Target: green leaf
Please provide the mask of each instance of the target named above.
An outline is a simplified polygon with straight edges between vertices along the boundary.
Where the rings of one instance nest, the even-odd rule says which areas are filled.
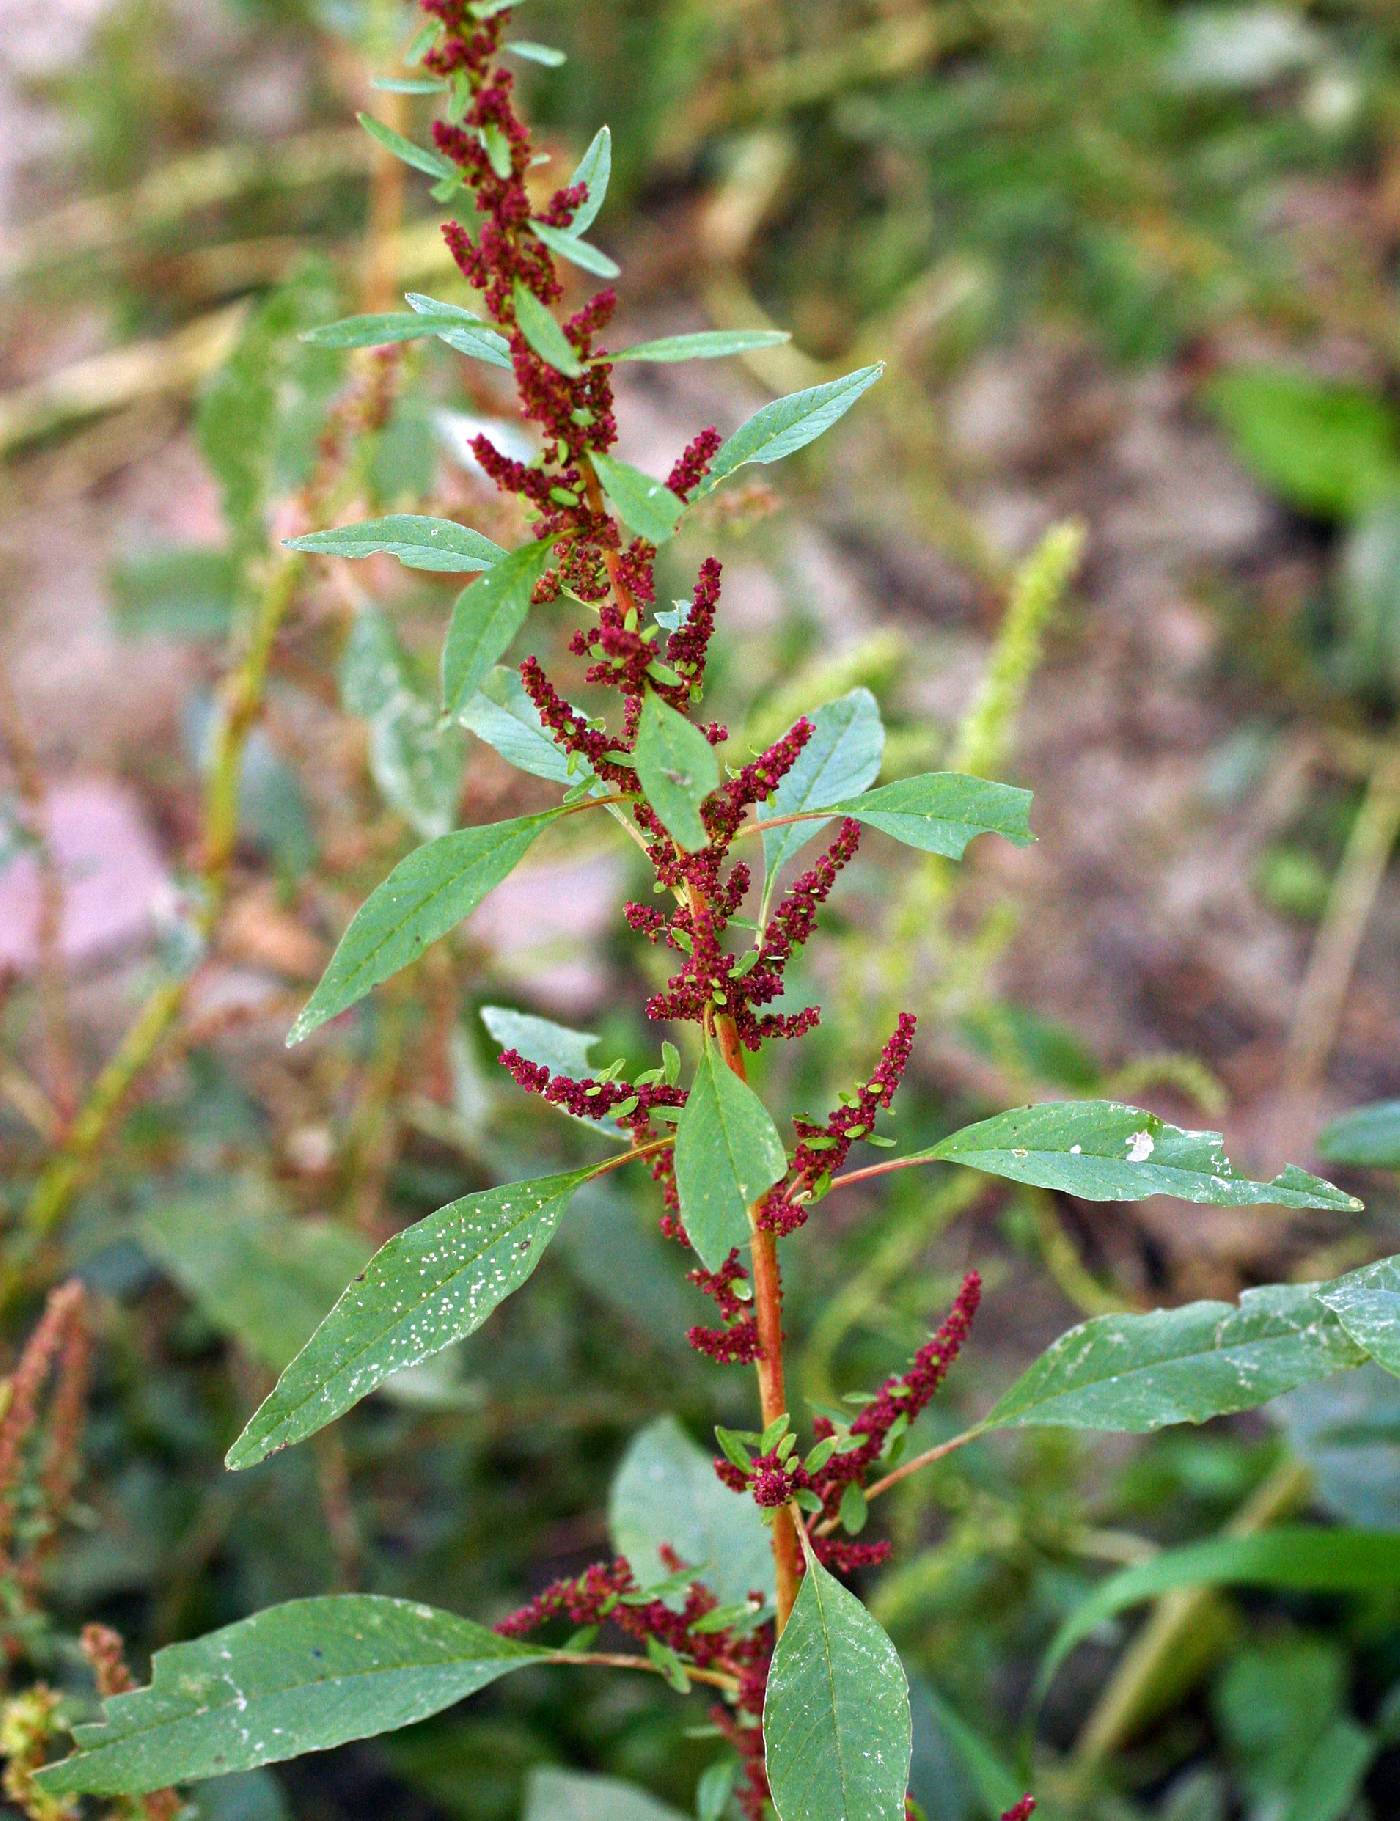
[[[458,728],[443,724],[384,613],[366,601],[358,608],[341,665],[342,697],[349,712],[363,716],[368,722],[370,772],[387,804],[401,814],[424,840],[446,835],[454,824],[461,783],[465,741]]]
[[[443,697],[446,713],[456,716],[481,687],[497,660],[503,655],[528,616],[533,591],[553,559],[553,541],[547,538],[520,546],[499,559],[474,582],[468,585],[454,602],[442,660]]]
[[[528,1774],[523,1821],[686,1821],[678,1812],[631,1785],[610,1777],[538,1766]]]
[[[1321,1155],[1333,1161],[1363,1167],[1400,1170],[1400,1100],[1389,1100],[1364,1106],[1340,1117],[1325,1129],[1317,1143]]]
[[[586,761],[576,759],[574,771],[569,770],[568,756],[556,746],[541,721],[536,706],[527,693],[517,671],[499,665],[487,675],[478,691],[458,712],[457,719],[519,770],[568,786],[594,776]]]
[[[280,1371],[302,1346],[345,1281],[365,1264],[370,1249],[362,1236],[323,1218],[292,1218],[278,1209],[245,1205],[227,1193],[199,1195],[165,1203],[145,1213],[136,1227],[141,1245],[190,1296],[213,1326],[245,1347],[250,1355],[272,1371]]]
[[[768,1776],[779,1821],[902,1821],[911,1758],[912,1738],[908,1685],[894,1646],[864,1604],[810,1556],[790,1619],[775,1647],[764,1704],[763,1728]]]
[[[718,358],[789,342],[789,332],[773,330],[725,331],[715,329],[653,339],[608,354],[606,358],[611,363],[634,361],[669,363],[701,358]]]
[[[515,40],[504,43],[501,50],[546,67],[559,67],[567,61],[566,54],[554,47],[531,40]]]
[[[1297,370],[1259,365],[1223,372],[1211,382],[1204,395],[1232,437],[1243,462],[1290,505],[1325,518],[1352,519],[1400,484],[1400,419],[1384,399],[1359,387],[1331,382]]]
[[[1013,1807],[1025,1793],[1023,1781],[986,1739],[972,1727],[928,1683],[922,1683],[921,1692],[931,1710],[934,1723],[966,1771],[981,1801],[991,1814],[998,1815]]]
[[[1170,1423],[1199,1422],[1254,1407],[1298,1385],[1362,1363],[1367,1355],[1317,1297],[1316,1287],[1279,1284],[1244,1291],[1237,1306],[1219,1301],[1199,1301],[1172,1310],[1096,1317],[1063,1334],[998,1401],[979,1428],[1053,1426],[1145,1434]]]
[[[150,638],[190,640],[227,636],[237,595],[237,566],[228,551],[202,546],[177,546],[132,553],[116,561],[109,574],[111,603],[119,636],[131,640]]]
[[[629,529],[658,546],[671,539],[685,507],[685,503],[662,482],[654,479],[633,466],[600,452],[592,455],[590,459],[613,507]]]
[[[1400,1257],[1391,1257],[1376,1262],[1323,1285],[1317,1291],[1318,1300],[1336,1316],[1350,1337],[1387,1371],[1400,1377]]]
[[[917,1156],[960,1164],[1013,1180],[1094,1200],[1120,1202],[1162,1193],[1193,1202],[1224,1206],[1274,1205],[1355,1213],[1362,1204],[1325,1181],[1291,1165],[1266,1183],[1240,1177],[1224,1154],[1222,1136],[1215,1132],[1182,1130],[1143,1110],[1110,1101],[1051,1102],[1014,1109],[961,1129]]]
[[[621,270],[614,260],[590,243],[581,239],[572,230],[566,231],[532,219],[530,225],[532,231],[541,242],[554,253],[583,270],[605,278],[616,278]]]
[[[646,798],[673,839],[687,852],[704,848],[708,839],[699,808],[720,783],[719,762],[715,751],[700,729],[650,691],[644,701],[634,755],[638,777]]]
[[[1379,498],[1349,530],[1338,565],[1337,629],[1328,636],[1336,641],[1339,681],[1369,699],[1386,692],[1392,699],[1400,690],[1400,493],[1398,489]]]
[[[605,198],[611,173],[611,137],[609,128],[605,125],[597,132],[565,187],[573,187],[579,184],[586,184],[588,193],[584,202],[574,215],[569,231],[575,235],[583,235],[596,219]]]
[[[772,1596],[774,1575],[770,1533],[751,1497],[730,1490],[716,1476],[710,1455],[690,1438],[673,1416],[663,1416],[648,1424],[631,1442],[618,1468],[609,1499],[609,1527],[614,1550],[627,1558],[643,1588],[663,1578],[668,1572],[660,1550],[666,1545],[716,1594],[722,1605],[743,1603],[752,1589]]]
[[[683,1223],[701,1261],[711,1271],[719,1268],[731,1248],[749,1244],[748,1207],[783,1175],[788,1163],[781,1139],[766,1108],[753,1090],[725,1065],[712,1045],[707,1045],[676,1129],[675,1166]]]
[[[924,774],[883,785],[862,796],[823,806],[834,814],[851,816],[910,846],[951,859],[960,859],[970,841],[979,834],[996,832],[1020,847],[1032,842],[1028,819],[1031,792],[989,780],[949,772]]]
[[[77,1753],[38,1774],[48,1796],[134,1794],[263,1765],[405,1726],[447,1707],[512,1670],[542,1659],[545,1653],[501,1637],[479,1624],[418,1603],[368,1595],[350,1594],[293,1601],[155,1654],[151,1685],[107,1700],[104,1723],[76,1726]]]
[[[517,324],[526,341],[538,356],[557,371],[568,377],[580,377],[585,370],[582,361],[551,312],[518,278],[514,283],[513,292]]]
[[[811,714],[813,733],[791,770],[782,779],[772,799],[760,813],[766,818],[797,814],[837,799],[865,792],[879,774],[884,742],[884,731],[875,697],[862,686]],[[793,823],[763,832],[765,866],[770,877],[826,823],[816,820]]]
[[[442,78],[373,77],[370,86],[378,91],[414,95],[422,95],[444,92],[450,85]]]
[[[751,463],[771,463],[800,450],[830,428],[885,371],[882,363],[865,367],[839,379],[780,398],[761,408],[722,445],[696,495],[702,497],[742,466]]]
[[[353,316],[307,330],[299,337],[302,341],[315,346],[338,349],[349,349],[380,346],[438,335],[441,330],[461,327],[460,321],[448,315],[406,312],[389,312]]]
[[[549,811],[490,825],[459,830],[429,842],[409,854],[359,908],[336,949],[327,970],[288,1034],[288,1045],[295,1044],[412,961],[471,912],[489,892],[507,876],[540,833],[561,812]]]
[[[548,1069],[552,1073],[580,1079],[591,1075],[593,1069],[592,1052],[600,1040],[595,1033],[577,1031],[540,1017],[502,1006],[482,1005],[479,1015],[490,1037],[504,1048],[513,1048],[528,1060]]]
[[[285,1371],[228,1453],[227,1464],[232,1471],[248,1467],[324,1428],[397,1372],[422,1362],[475,1331],[504,1299],[529,1278],[573,1194],[595,1171],[591,1167],[468,1194],[398,1233],[383,1246],[348,1287]]]
[[[444,303],[421,294],[411,292],[405,295],[411,310],[435,318],[432,334],[459,353],[506,371],[512,370],[508,340],[475,313],[459,305]]]
[[[501,547],[479,532],[447,520],[412,514],[400,514],[318,531],[285,541],[290,549],[355,559],[386,552],[409,569],[447,573],[462,573],[490,568],[506,554]]]
[[[419,146],[382,122],[361,111],[356,118],[367,133],[392,154],[416,170],[436,178],[460,180],[461,172],[453,162],[437,151]]]
[[[1220,1539],[1168,1550],[1110,1576],[1066,1619],[1053,1639],[1040,1671],[1042,1688],[1070,1651],[1112,1616],[1132,1606],[1184,1587],[1236,1585],[1334,1593],[1392,1593],[1400,1577],[1400,1533],[1299,1527],[1280,1527],[1260,1534]]]

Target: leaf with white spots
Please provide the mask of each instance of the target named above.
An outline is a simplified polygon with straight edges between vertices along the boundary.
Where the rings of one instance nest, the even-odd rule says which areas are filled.
[[[337,947],[323,977],[287,1035],[289,1045],[295,1044],[409,963],[471,912],[512,870],[539,834],[561,811],[548,811],[485,826],[458,830],[430,841],[408,855],[360,907]]]
[[[675,1169],[682,1219],[689,1237],[703,1264],[712,1271],[718,1269],[731,1249],[750,1243],[747,1207],[775,1183],[788,1167],[784,1146],[769,1113],[755,1092],[727,1066],[708,1043],[676,1128]]]
[[[1274,1205],[1354,1213],[1362,1204],[1329,1183],[1292,1165],[1267,1182],[1238,1175],[1224,1153],[1222,1136],[1216,1132],[1183,1130],[1146,1111],[1119,1103],[1092,1101],[1043,1103],[1011,1110],[961,1129],[915,1157],[920,1160],[953,1162],[1016,1181],[1097,1201],[1125,1201],[1163,1194],[1198,1203],[1226,1206]]]
[[[151,1685],[108,1699],[102,1722],[76,1726],[77,1752],[38,1774],[48,1796],[133,1794],[249,1769],[413,1724],[546,1654],[453,1614],[414,1602],[369,1595],[350,1594],[292,1601],[193,1640],[161,1649],[153,1660]]]
[[[862,1602],[809,1555],[803,1580],[788,1623],[775,1649],[764,1702],[763,1729],[769,1782],[779,1821],[903,1821],[911,1758],[912,1736],[908,1683],[893,1644]]]
[[[1238,1304],[1203,1300],[1171,1310],[1095,1317],[1062,1335],[998,1401],[979,1428],[1054,1426],[1144,1434],[1168,1424],[1203,1421],[1257,1406],[1302,1384],[1363,1363],[1367,1355],[1318,1297],[1319,1286],[1271,1285],[1245,1291]]]
[[[1349,1335],[1385,1370],[1400,1377],[1400,1257],[1390,1257],[1376,1262],[1319,1287],[1318,1299],[1337,1316]]]
[[[227,1455],[227,1466],[237,1471],[324,1428],[398,1371],[414,1366],[475,1331],[500,1303],[530,1277],[575,1191],[596,1172],[590,1167],[466,1195],[392,1237],[354,1279],[281,1377]]]

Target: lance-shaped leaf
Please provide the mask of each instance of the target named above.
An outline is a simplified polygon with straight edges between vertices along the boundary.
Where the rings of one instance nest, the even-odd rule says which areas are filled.
[[[789,332],[776,330],[753,330],[737,331],[715,330],[688,333],[649,340],[608,354],[607,359],[613,363],[636,361],[671,363],[700,358],[718,358],[785,343],[791,339]]]
[[[397,640],[387,616],[367,601],[358,608],[341,664],[341,695],[349,712],[366,718],[370,732],[370,771],[387,803],[398,811],[422,837],[429,839],[446,835],[454,824],[465,741],[458,728],[443,724],[410,659]]]
[[[634,756],[638,778],[649,802],[670,835],[682,848],[692,852],[704,847],[708,838],[699,808],[719,784],[719,763],[715,751],[700,729],[650,691],[644,701]]]
[[[565,187],[586,186],[587,198],[574,214],[569,231],[577,236],[585,233],[597,217],[606,195],[611,173],[611,137],[609,128],[605,126],[598,130]]]
[[[1203,1300],[1173,1310],[1096,1317],[1063,1334],[997,1402],[980,1428],[1055,1426],[1145,1434],[1170,1423],[1197,1422],[1255,1407],[1303,1383],[1363,1363],[1367,1355],[1317,1297],[1317,1286],[1271,1285],[1245,1291],[1238,1304]]]
[[[655,1419],[634,1438],[619,1465],[609,1498],[609,1527],[614,1548],[628,1559],[643,1586],[663,1580],[669,1574],[661,1550],[673,1549],[685,1565],[718,1596],[722,1605],[741,1604],[752,1589],[771,1594],[775,1580],[770,1534],[753,1499],[727,1488],[715,1475],[711,1453],[699,1447],[671,1416]]]
[[[553,544],[548,538],[520,546],[499,559],[476,580],[465,588],[454,603],[442,659],[443,696],[446,712],[455,716],[482,685],[493,666],[506,651],[528,615],[534,588],[550,564]]]
[[[1332,1122],[1319,1137],[1318,1146],[1321,1155],[1330,1160],[1362,1167],[1385,1169],[1400,1169],[1400,1100],[1388,1100],[1358,1108]]]
[[[502,45],[502,51],[546,67],[561,67],[567,60],[566,53],[554,47],[533,40],[511,40]]]
[[[1032,842],[1028,820],[1031,792],[993,781],[951,772],[924,774],[884,785],[861,796],[822,806],[833,814],[852,816],[910,846],[951,859],[960,859],[971,839],[982,833],[997,833],[1019,846]]]
[[[405,295],[411,309],[434,319],[431,333],[456,351],[507,371],[512,370],[508,340],[475,313],[462,306],[438,301],[424,295],[410,292]]]
[[[883,750],[884,732],[875,698],[867,688],[857,688],[811,714],[813,733],[761,814],[766,818],[794,815],[867,790],[879,773]],[[822,820],[796,822],[763,831],[765,866],[771,876],[826,823]]]
[[[751,463],[771,463],[800,450],[830,428],[883,373],[882,363],[865,367],[846,376],[772,401],[747,420],[719,449],[708,474],[698,490],[697,497],[706,494],[742,466]]]
[[[300,340],[317,346],[344,349],[380,346],[434,336],[440,332],[462,326],[458,319],[444,311],[431,313],[395,312],[366,314],[349,317],[303,332]]]
[[[463,573],[488,569],[506,554],[503,549],[481,533],[451,521],[415,514],[398,514],[345,526],[325,529],[287,540],[287,547],[301,551],[358,559],[381,553],[392,555],[406,568],[443,573]]]
[[[685,506],[684,502],[661,481],[652,478],[634,466],[600,452],[592,455],[590,459],[613,507],[629,529],[657,545],[665,543],[674,533]]]
[[[375,986],[417,958],[429,944],[443,936],[508,875],[540,833],[560,812],[555,810],[480,827],[459,830],[424,844],[406,857],[360,907],[343,936],[326,971],[289,1033],[288,1045],[299,1042],[328,1019],[347,1009]]]
[[[280,1604],[200,1638],[156,1652],[151,1685],[107,1700],[104,1722],[76,1726],[77,1753],[39,1773],[42,1787],[51,1796],[132,1794],[250,1769],[409,1725],[478,1690],[507,1672],[540,1660],[547,1654],[500,1636],[479,1624],[422,1604],[372,1595],[346,1594]]]
[[[484,679],[480,689],[458,713],[458,720],[518,769],[566,786],[586,781],[594,775],[587,762],[577,757],[570,771],[569,756],[556,746],[540,719],[538,710],[526,691],[517,671],[499,665]]]
[[[1400,1257],[1389,1257],[1320,1286],[1317,1298],[1335,1314],[1352,1339],[1386,1370],[1400,1377]]]
[[[730,1249],[750,1242],[747,1207],[776,1182],[786,1170],[787,1160],[782,1141],[766,1108],[751,1088],[726,1066],[713,1046],[707,1046],[676,1129],[675,1168],[683,1223],[698,1255],[709,1270],[719,1269]]]
[[[356,115],[360,125],[382,146],[403,162],[425,174],[441,179],[458,180],[461,174],[457,166],[448,158],[435,150],[419,146],[379,120],[362,112]]]
[[[582,361],[552,313],[518,278],[513,287],[514,303],[517,323],[525,339],[538,356],[557,371],[569,377],[580,377],[584,370]]]
[[[419,1363],[475,1331],[495,1308],[530,1276],[573,1194],[595,1171],[591,1167],[469,1194],[393,1236],[353,1281],[290,1364],[228,1453],[227,1465],[235,1470],[252,1466],[274,1452],[305,1439],[348,1410],[394,1373]]]
[[[809,1555],[797,1600],[774,1652],[764,1701],[763,1724],[767,1773],[779,1821],[902,1821],[912,1752],[912,1731],[908,1685],[894,1646],[866,1606]]]
[[[1016,1181],[1100,1201],[1134,1200],[1161,1193],[1198,1203],[1226,1206],[1274,1205],[1356,1212],[1362,1204],[1330,1184],[1292,1165],[1265,1182],[1238,1175],[1224,1153],[1222,1136],[1216,1132],[1183,1130],[1146,1111],[1109,1100],[1036,1104],[1000,1114],[959,1130],[918,1157],[957,1163]]]
[[[492,1039],[504,1048],[513,1048],[528,1060],[546,1068],[553,1074],[562,1074],[575,1079],[589,1076],[594,1068],[592,1053],[600,1039],[595,1033],[578,1031],[541,1017],[503,1006],[485,1005],[479,1009],[482,1022]]]
[[[613,278],[619,275],[620,269],[617,263],[599,249],[578,237],[574,232],[554,228],[543,222],[532,220],[530,224],[531,229],[544,245],[559,256],[583,270],[604,278]]]

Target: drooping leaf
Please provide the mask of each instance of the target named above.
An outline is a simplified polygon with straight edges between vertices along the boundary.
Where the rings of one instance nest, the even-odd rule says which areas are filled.
[[[860,796],[824,806],[834,814],[851,816],[914,848],[959,860],[971,840],[981,833],[997,833],[1019,846],[1032,842],[1028,819],[1031,792],[997,782],[951,772],[924,774],[883,785]]]
[[[693,852],[703,847],[708,839],[699,808],[719,784],[719,763],[715,752],[700,729],[650,691],[644,701],[634,756],[639,780],[649,802],[670,835],[683,848]]]
[[[481,1019],[490,1037],[504,1048],[513,1048],[528,1060],[546,1068],[553,1074],[562,1074],[576,1080],[592,1074],[592,1053],[599,1040],[596,1034],[574,1030],[538,1016],[502,1006],[485,1005],[480,1008]]]
[[[1400,1170],[1400,1100],[1388,1100],[1357,1108],[1333,1121],[1320,1136],[1318,1146],[1320,1154],[1329,1160],[1361,1167]]]
[[[1317,1287],[1277,1284],[1244,1291],[1238,1305],[1202,1300],[1171,1310],[1095,1317],[1062,1335],[995,1404],[982,1427],[1057,1426],[1144,1434],[1168,1424],[1201,1421],[1255,1407],[1298,1385],[1362,1363],[1367,1355],[1317,1297]]]
[[[481,686],[528,616],[533,590],[552,560],[552,541],[547,538],[520,546],[499,559],[476,580],[465,588],[454,603],[442,659],[443,696],[446,712],[456,716]]]
[[[193,1195],[156,1206],[144,1214],[136,1229],[142,1246],[196,1303],[213,1327],[240,1343],[259,1363],[279,1372],[304,1343],[345,1281],[366,1262],[370,1249],[362,1236],[323,1218],[292,1218],[278,1209],[252,1205],[235,1193]]]
[[[478,691],[458,712],[458,720],[518,769],[563,785],[581,783],[594,775],[587,762],[579,758],[571,772],[567,755],[553,743],[516,670],[498,665],[487,675]]]
[[[1267,1182],[1239,1176],[1224,1154],[1222,1136],[1215,1132],[1182,1130],[1152,1113],[1111,1101],[1051,1102],[1014,1109],[964,1128],[917,1156],[957,1163],[1010,1179],[1094,1200],[1121,1202],[1162,1193],[1197,1203],[1226,1206],[1276,1205],[1354,1213],[1362,1204],[1325,1181],[1291,1165]]]
[[[600,452],[590,458],[600,481],[613,507],[629,529],[657,545],[665,543],[674,533],[685,506],[684,502],[662,482],[654,479],[632,465]]]
[[[696,496],[703,496],[746,463],[774,463],[806,446],[839,420],[884,371],[883,362],[860,369],[844,377],[780,398],[761,408],[722,444]]]
[[[614,1549],[628,1559],[642,1587],[663,1580],[669,1573],[660,1551],[667,1546],[717,1595],[722,1605],[741,1604],[753,1589],[772,1595],[774,1572],[770,1534],[751,1498],[728,1489],[715,1475],[711,1455],[696,1444],[673,1417],[663,1416],[650,1423],[633,1439],[618,1468],[609,1499],[609,1526]]]
[[[392,1237],[350,1284],[288,1367],[228,1453],[227,1464],[233,1471],[252,1466],[270,1454],[305,1439],[348,1410],[395,1372],[414,1366],[475,1331],[497,1306],[531,1275],[575,1190],[594,1173],[591,1167],[468,1194]]]
[[[1391,1257],[1376,1262],[1319,1287],[1318,1298],[1336,1316],[1350,1337],[1387,1371],[1400,1376],[1400,1257]]]
[[[514,283],[513,291],[516,319],[522,335],[538,356],[562,375],[578,378],[584,371],[583,363],[551,311],[518,278]]]
[[[297,1043],[414,959],[466,916],[509,873],[558,811],[548,811],[491,825],[458,830],[425,844],[406,857],[360,907],[337,947],[328,968],[288,1034],[288,1045]]]
[[[1392,1592],[1400,1579],[1400,1533],[1289,1526],[1252,1535],[1222,1538],[1168,1550],[1107,1577],[1061,1626],[1046,1655],[1041,1672],[1042,1685],[1075,1646],[1115,1613],[1179,1588],[1209,1585],[1261,1586],[1288,1590],[1343,1593]]]
[[[585,233],[597,217],[606,195],[611,171],[611,137],[609,128],[605,126],[599,129],[565,186],[571,188],[583,183],[587,188],[587,198],[575,213],[569,231],[577,236]]]
[[[718,1269],[732,1247],[748,1245],[750,1238],[747,1208],[782,1176],[788,1163],[780,1136],[760,1098],[722,1060],[714,1047],[707,1045],[676,1130],[675,1165],[683,1222],[698,1255],[709,1270]]]
[[[39,1773],[42,1787],[51,1796],[137,1793],[265,1765],[404,1726],[440,1710],[545,1654],[450,1613],[413,1602],[368,1595],[349,1594],[293,1601],[155,1654],[151,1685],[106,1701],[104,1722],[76,1727],[77,1753]]]
[[[752,330],[738,331],[714,330],[688,333],[652,339],[608,354],[607,359],[612,362],[639,361],[669,363],[701,358],[719,358],[789,342],[789,332],[776,330]]]
[[[312,345],[338,349],[350,349],[388,345],[437,335],[441,330],[460,327],[461,323],[454,317],[445,313],[386,312],[352,316],[304,331],[300,339]]]
[[[611,1777],[539,1766],[532,1770],[527,1781],[523,1821],[687,1821],[678,1812],[639,1789]]]
[[[767,1772],[779,1821],[903,1821],[912,1739],[908,1685],[894,1646],[864,1604],[810,1556],[791,1616],[775,1648],[764,1701],[763,1722]]]
[[[583,270],[604,278],[616,278],[621,269],[613,259],[573,232],[552,227],[541,221],[531,220],[531,229],[544,245],[559,256]]]
[[[321,530],[285,541],[290,549],[357,559],[380,553],[388,553],[409,569],[447,573],[461,573],[488,569],[506,554],[501,547],[479,532],[447,520],[413,514],[396,514],[355,524]]]
[[[362,111],[357,116],[359,123],[380,145],[409,166],[425,174],[441,179],[458,180],[461,174],[457,166],[448,158],[435,150],[419,146],[389,126]]]
[[[384,798],[425,840],[443,836],[453,827],[460,788],[465,739],[458,728],[443,723],[385,615],[370,602],[362,602],[356,614],[341,664],[342,697],[349,712],[364,717],[368,723],[370,772]]]
[[[766,818],[790,815],[864,792],[879,774],[884,742],[884,731],[876,701],[871,692],[861,686],[812,713],[813,734],[761,813]],[[765,867],[771,876],[827,823],[813,819],[763,831]]]
[[[512,370],[508,340],[474,312],[462,306],[441,302],[419,293],[406,293],[406,300],[414,311],[434,318],[433,334],[446,345],[466,356],[507,371]]]

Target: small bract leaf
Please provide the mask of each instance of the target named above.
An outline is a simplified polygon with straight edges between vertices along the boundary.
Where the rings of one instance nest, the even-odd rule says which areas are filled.
[[[779,1821],[902,1821],[912,1752],[912,1728],[907,1680],[892,1642],[861,1601],[810,1556],[790,1618],[775,1648],[764,1701],[763,1729],[768,1777]]]
[[[522,335],[537,355],[557,371],[569,377],[580,377],[584,371],[583,363],[552,313],[518,278],[514,283],[513,291],[516,319]]]
[[[970,841],[979,834],[996,833],[1020,846],[1031,843],[1028,815],[1032,799],[1030,791],[985,779],[950,772],[925,774],[885,784],[861,796],[825,806],[834,814],[851,816],[910,846],[951,859],[960,859]]]
[[[498,559],[478,580],[468,585],[454,602],[442,659],[443,700],[446,713],[459,716],[464,705],[476,694],[527,618],[534,588],[552,561],[553,543],[547,538],[521,546]]]
[[[632,361],[669,363],[701,358],[717,358],[787,343],[791,338],[789,332],[776,330],[748,330],[738,331],[714,330],[695,332],[653,339],[608,354],[606,358],[613,363]]]
[[[761,813],[765,819],[789,815],[864,792],[879,774],[885,735],[875,698],[868,689],[858,688],[810,714],[813,734]],[[771,876],[826,824],[813,819],[763,831],[765,866]]]
[[[567,231],[552,227],[540,221],[531,220],[531,229],[544,245],[559,256],[583,270],[604,278],[616,278],[621,270],[615,261],[571,230]]]
[[[1197,1203],[1226,1206],[1275,1205],[1355,1213],[1362,1204],[1325,1181],[1291,1165],[1267,1182],[1254,1181],[1238,1175],[1224,1153],[1221,1133],[1181,1129],[1146,1111],[1113,1101],[1052,1102],[1015,1109],[959,1130],[917,1156],[962,1164],[1013,1180],[1094,1200],[1123,1202],[1162,1193]]]
[[[664,544],[674,533],[686,504],[661,481],[654,479],[635,467],[600,452],[592,455],[590,459],[613,507],[628,528],[656,545]]]
[[[325,1427],[397,1372],[417,1364],[475,1331],[504,1299],[530,1276],[573,1194],[594,1172],[587,1168],[469,1194],[393,1236],[349,1286],[285,1371],[229,1452],[226,1464],[233,1470],[245,1468]]]
[[[52,1797],[138,1793],[244,1770],[402,1727],[424,1718],[545,1654],[453,1614],[414,1602],[369,1595],[350,1594],[292,1601],[191,1641],[156,1652],[151,1685],[107,1700],[102,1723],[76,1726],[77,1753],[39,1773],[42,1789]]]
[[[700,729],[650,691],[644,701],[634,755],[639,780],[649,802],[672,838],[688,852],[704,847],[708,839],[699,808],[719,784],[719,763],[715,752]]]
[[[1197,1422],[1255,1407],[1303,1383],[1363,1363],[1367,1355],[1317,1297],[1318,1286],[1272,1285],[1245,1291],[1238,1305],[1205,1300],[1167,1311],[1096,1317],[1063,1334],[994,1406],[981,1427],[1057,1426],[1144,1434],[1170,1423]]]
[[[571,772],[567,755],[556,746],[541,721],[536,706],[527,693],[517,671],[498,665],[487,675],[477,693],[458,712],[459,721],[513,765],[526,772],[565,785],[581,783],[595,775],[585,761],[577,759]]]
[[[583,183],[588,193],[585,201],[575,213],[569,231],[577,236],[585,233],[597,217],[607,192],[611,169],[611,137],[609,128],[605,126],[598,130],[568,182],[570,188]]]
[[[726,1066],[712,1045],[707,1046],[676,1129],[675,1166],[683,1223],[698,1255],[709,1270],[719,1269],[730,1249],[750,1242],[747,1207],[776,1182],[787,1168],[786,1153],[769,1113],[753,1090]]]
[[[702,497],[744,464],[775,462],[806,446],[834,424],[885,371],[882,363],[860,369],[842,378],[780,398],[761,408],[722,445],[696,495]]]
[[[408,855],[362,905],[345,932],[322,979],[289,1032],[288,1045],[298,1043],[328,1019],[347,1009],[375,986],[417,958],[429,944],[443,936],[505,878],[558,811],[549,811],[487,826],[459,830],[429,842]]]
[[[461,174],[455,164],[439,152],[419,146],[379,120],[362,112],[357,115],[358,122],[377,142],[409,166],[433,177],[457,180]]]
[[[414,514],[398,514],[345,526],[325,529],[287,540],[287,547],[301,551],[357,559],[380,553],[392,555],[407,568],[444,573],[465,573],[489,568],[506,554],[501,547],[477,531],[451,521]]]

